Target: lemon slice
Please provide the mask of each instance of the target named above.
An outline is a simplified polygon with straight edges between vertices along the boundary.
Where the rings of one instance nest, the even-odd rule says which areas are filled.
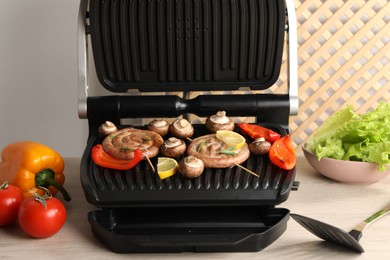
[[[220,130],[216,132],[216,137],[220,140],[226,144],[231,147],[234,147],[234,149],[238,149],[242,147],[245,143],[246,141],[244,137],[236,132],[232,131],[224,130]]]
[[[160,179],[164,179],[169,177],[173,175],[177,172],[178,166],[178,164],[176,160],[172,158],[166,157],[160,157],[158,158],[157,167],[157,171],[160,178]]]

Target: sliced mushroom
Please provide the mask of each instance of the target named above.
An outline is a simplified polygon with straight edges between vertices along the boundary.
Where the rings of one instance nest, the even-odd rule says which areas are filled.
[[[109,121],[106,121],[106,122],[101,125],[100,125],[99,129],[99,133],[102,135],[106,136],[117,131],[119,131],[118,130],[115,124]]]
[[[161,145],[160,150],[161,154],[168,157],[174,158],[178,157],[183,154],[186,150],[186,145],[184,141],[180,139],[173,137],[171,137],[168,139]]]
[[[180,139],[184,139],[192,137],[192,136],[194,133],[194,129],[190,122],[188,120],[184,119],[176,119],[170,126],[170,133],[174,136]]]
[[[166,120],[160,119],[155,119],[150,122],[149,122],[148,126],[147,126],[149,130],[153,131],[163,136],[167,135],[169,131],[169,124]]]
[[[181,174],[189,178],[195,178],[199,176],[203,173],[204,169],[204,165],[203,161],[199,159],[194,156],[190,155],[190,156],[183,158],[179,163],[178,169]]]
[[[252,154],[258,155],[262,155],[268,153],[269,149],[270,151],[271,143],[265,140],[265,138],[258,138],[251,143],[249,144],[249,148]]]
[[[226,112],[224,111],[219,111],[214,115],[208,117],[206,121],[205,126],[207,130],[213,133],[217,132],[219,130],[226,130],[233,131],[234,129],[234,123],[230,118],[226,116]]]

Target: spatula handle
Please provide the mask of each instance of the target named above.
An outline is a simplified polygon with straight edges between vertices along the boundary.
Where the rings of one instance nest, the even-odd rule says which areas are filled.
[[[371,223],[380,218],[384,216],[389,213],[390,213],[390,205],[380,210],[364,220],[364,221],[359,224],[349,232],[350,235],[354,237],[358,242],[360,238],[361,238],[363,230]]]

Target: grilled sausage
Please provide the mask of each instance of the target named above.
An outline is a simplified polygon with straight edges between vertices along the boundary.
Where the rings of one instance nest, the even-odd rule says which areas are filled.
[[[160,146],[164,143],[163,138],[158,134],[152,131],[148,130],[144,130],[132,128],[124,128],[108,135],[103,141],[102,144],[104,151],[110,155],[116,158],[127,160],[133,159],[134,155],[134,150],[139,149],[143,151],[144,156],[150,158],[154,157],[158,155]]]

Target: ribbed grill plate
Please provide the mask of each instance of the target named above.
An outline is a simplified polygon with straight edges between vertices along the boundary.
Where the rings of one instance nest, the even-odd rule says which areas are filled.
[[[122,92],[134,87],[143,91],[170,91],[197,90],[223,90],[236,89],[240,86],[249,86],[254,89],[265,89],[272,85],[279,76],[284,42],[284,29],[286,16],[284,0],[147,0],[91,0],[89,20],[93,51],[98,76],[102,84],[111,91]]]
[[[135,167],[127,171],[117,171],[101,167],[94,164],[90,157],[92,146],[101,141],[97,134],[90,138],[83,157],[81,178],[84,190],[88,201],[96,206],[109,207],[140,206],[187,205],[276,205],[286,200],[292,187],[295,175],[295,169],[288,171],[282,170],[269,162],[268,156],[260,157],[252,156],[242,165],[258,174],[260,178],[252,175],[238,167],[218,169],[207,169],[199,178],[189,179],[177,174],[164,180],[160,179],[157,173],[153,172],[151,166],[147,161],[143,161]],[[157,158],[152,158],[151,161],[156,168]]]

